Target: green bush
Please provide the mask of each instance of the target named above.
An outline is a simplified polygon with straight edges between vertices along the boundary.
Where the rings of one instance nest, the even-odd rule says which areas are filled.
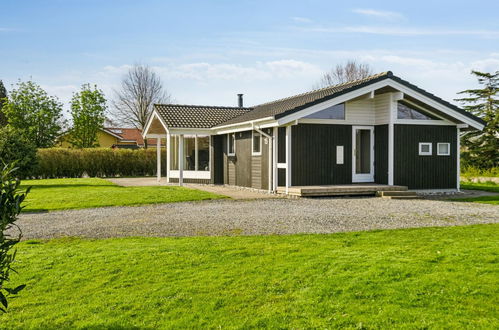
[[[482,169],[472,166],[463,166],[461,169],[461,176],[464,178],[488,177],[499,177],[499,167],[494,167],[487,169]]]
[[[35,176],[39,178],[76,178],[85,176],[96,177],[151,176],[156,174],[156,149],[148,149],[133,150],[125,149],[95,148],[82,149],[48,148],[46,149],[39,149],[37,153],[38,164]],[[166,160],[165,150],[162,150],[162,160]]]
[[[21,132],[8,126],[0,128],[0,166],[6,164],[15,162],[17,168],[16,175],[21,178],[31,177],[36,165],[36,147],[31,141],[27,140]]]

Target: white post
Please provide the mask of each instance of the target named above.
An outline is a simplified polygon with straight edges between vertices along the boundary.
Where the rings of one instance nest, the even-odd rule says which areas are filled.
[[[194,158],[195,164],[195,171],[198,171],[198,137],[199,136],[195,135],[195,160]]]
[[[292,183],[291,176],[291,169],[292,171],[291,164],[291,154],[292,150],[291,145],[291,126],[289,125],[290,126],[286,126],[286,194],[289,194],[289,187],[290,187]]]
[[[171,159],[171,136],[168,132],[166,135],[166,175],[167,183],[171,182],[170,181],[170,177]]]
[[[458,193],[460,190],[460,129],[461,128],[457,127],[457,139],[456,143],[457,147],[456,150],[457,166],[457,170],[456,168],[457,174],[457,181],[456,186]]]
[[[158,137],[156,140],[157,156],[157,181],[160,182],[161,178],[161,138]]]
[[[183,185],[183,177],[184,157],[184,135],[182,134],[180,135],[179,136],[179,142],[178,147],[179,153],[178,151],[179,157],[178,161],[179,169],[179,177],[178,181],[180,187],[181,186]]]
[[[273,134],[272,145],[273,143],[272,150],[273,148],[272,156],[273,160],[272,164],[273,168],[273,189],[275,193],[277,191],[278,181],[277,183],[278,175],[278,170],[277,166],[278,160],[277,151],[278,153],[277,146],[277,140],[278,128],[274,126],[273,130]]]
[[[388,125],[388,185],[394,185],[394,113],[396,116],[396,101],[394,101],[393,92],[390,96],[389,122]]]

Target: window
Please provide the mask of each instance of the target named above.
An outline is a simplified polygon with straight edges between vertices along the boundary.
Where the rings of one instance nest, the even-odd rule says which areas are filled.
[[[235,154],[236,145],[235,142],[236,138],[235,137],[235,133],[231,133],[229,134],[228,135],[228,155],[230,156],[234,156]]]
[[[254,131],[252,133],[252,155],[257,156],[261,155],[262,141],[261,133]]]
[[[422,142],[424,143],[419,143],[419,155],[423,156],[432,155],[432,143],[426,142]]]
[[[397,118],[400,119],[426,120],[431,120],[438,119],[434,117],[425,113],[421,110],[417,109],[414,107],[410,105],[405,104],[401,102],[398,102],[397,109]]]
[[[450,143],[438,143],[437,146],[437,155],[442,156],[449,156],[450,154]]]
[[[305,117],[305,118],[314,119],[329,119],[344,120],[345,118],[345,104],[341,103],[312,114]]]
[[[183,146],[183,170],[188,171],[209,171],[209,155],[210,137],[205,135],[184,135]],[[180,137],[177,135],[171,135],[170,166],[170,170],[179,170],[179,150]]]

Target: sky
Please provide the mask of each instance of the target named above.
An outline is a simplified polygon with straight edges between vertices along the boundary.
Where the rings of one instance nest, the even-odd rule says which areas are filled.
[[[121,79],[130,66],[137,63],[151,66],[160,76],[176,103],[191,104],[237,106],[237,93],[244,93],[245,106],[250,106],[311,90],[324,72],[351,59],[370,64],[375,72],[392,71],[398,76],[451,102],[456,98],[459,91],[477,86],[470,70],[499,71],[499,1],[438,1],[315,1],[260,1],[254,0],[170,1],[40,0],[34,1],[0,0],[0,77],[9,91],[18,80],[34,80],[50,94],[55,95],[67,104],[72,94],[84,83],[95,84],[104,91],[108,100],[112,99]]]

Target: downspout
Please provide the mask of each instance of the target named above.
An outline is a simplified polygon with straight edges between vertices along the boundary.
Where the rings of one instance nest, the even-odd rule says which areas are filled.
[[[268,176],[268,193],[273,193],[272,182],[272,170],[274,161],[273,158],[272,146],[274,137],[266,133],[257,127],[255,127],[252,123],[252,128],[263,136],[267,137],[269,140],[269,147]]]

